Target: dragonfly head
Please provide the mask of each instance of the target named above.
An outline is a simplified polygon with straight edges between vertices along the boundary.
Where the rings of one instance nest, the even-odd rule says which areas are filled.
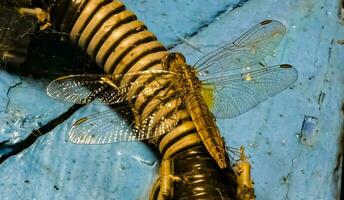
[[[176,72],[181,72],[181,70],[185,69],[187,66],[185,58],[181,53],[175,52],[174,53],[170,53],[162,59],[162,65],[163,69]]]

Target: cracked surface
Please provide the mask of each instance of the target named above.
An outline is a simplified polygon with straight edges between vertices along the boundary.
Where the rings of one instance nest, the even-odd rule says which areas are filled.
[[[166,45],[172,46],[178,44],[173,50],[182,51],[191,63],[201,54],[186,44],[179,44],[178,37],[186,37],[189,43],[206,52],[240,35],[251,26],[265,19],[274,19],[282,22],[287,26],[288,32],[285,39],[276,51],[276,56],[271,56],[266,62],[271,64],[282,63],[291,63],[299,70],[299,79],[291,88],[259,105],[249,112],[237,118],[228,120],[218,120],[219,126],[227,142],[232,146],[244,145],[251,157],[257,200],[282,199],[333,199],[338,193],[338,179],[337,153],[340,147],[337,141],[340,137],[340,131],[343,121],[343,115],[340,110],[344,95],[343,58],[344,50],[343,46],[334,41],[343,40],[343,24],[337,23],[339,6],[336,2],[318,1],[286,1],[273,0],[267,1],[259,0],[246,2],[242,6],[232,10],[239,1],[214,3],[207,2],[202,4],[192,1],[172,1],[168,3],[155,0],[139,1],[126,1],[128,5]],[[157,157],[144,143],[121,143],[113,145],[89,146],[72,145],[65,141],[65,135],[74,119],[104,108],[91,105],[81,109],[46,134],[40,137],[18,154],[5,160],[0,166],[0,193],[7,199],[130,199],[145,199],[155,174]],[[0,156],[12,151],[8,147],[30,136],[32,132],[64,113],[71,105],[56,101],[47,97],[44,89],[47,82],[41,79],[34,79],[29,76],[20,77],[1,70],[0,78]],[[300,132],[304,115],[316,116],[319,120],[318,133],[314,137],[314,146],[303,145],[297,136]],[[318,98],[320,92],[326,93],[320,110],[318,103]],[[176,34],[167,27],[169,23]]]
[[[19,82],[17,82],[10,86],[8,88],[6,95],[8,99],[8,101],[7,101],[5,110],[8,110],[9,108],[10,102],[11,104],[10,100],[11,100],[10,96],[9,96],[11,91],[13,90],[11,89],[14,89],[18,86],[22,84],[22,83],[21,79]]]

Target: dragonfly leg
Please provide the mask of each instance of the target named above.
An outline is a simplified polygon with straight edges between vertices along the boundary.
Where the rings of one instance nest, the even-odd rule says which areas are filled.
[[[161,182],[161,178],[159,177],[155,182],[152,188],[149,196],[149,200],[156,200],[158,198]]]
[[[158,182],[160,189],[157,198],[159,200],[163,200],[173,198],[174,194],[174,183],[183,181],[184,180],[180,177],[174,175],[174,170],[173,157],[178,153],[182,151],[182,150],[201,143],[201,141],[199,137],[198,137],[196,133],[195,133],[188,135],[183,138],[177,142],[173,144],[164,152],[164,156],[161,163],[160,172],[160,177],[157,182]],[[150,196],[154,199],[155,197],[157,192],[158,186],[154,186],[152,192]],[[176,134],[172,131],[173,132],[168,134]],[[194,126],[190,124],[191,128]]]
[[[254,190],[254,184],[251,178],[251,165],[246,155],[245,156],[244,148],[242,145],[240,148],[240,159],[234,166],[234,171],[236,172],[237,176],[237,181],[238,185],[237,192],[239,199],[244,200],[253,200],[255,199]]]
[[[158,197],[158,200],[164,200],[173,197],[173,186],[174,182],[179,182],[183,180],[179,177],[173,175],[173,164],[172,160],[168,158],[166,160],[165,157],[162,161],[160,171],[160,189]]]
[[[177,199],[184,194],[194,200],[194,194],[204,199],[208,197],[219,197],[223,199],[236,199],[236,188],[234,172],[219,169],[204,147],[191,118],[184,102],[180,102],[179,97],[186,88],[180,88],[178,77],[174,80],[164,76],[160,77],[137,76],[127,76],[116,81],[121,86],[131,86],[127,96],[134,97],[129,99],[129,105],[133,112],[133,116],[139,125],[142,121],[147,122],[149,130],[159,130],[167,134],[156,139],[156,143],[163,156],[159,178],[153,188],[151,198],[155,200],[173,198]],[[95,0],[90,1],[82,0],[70,0],[69,9],[61,14],[56,27],[62,32],[68,33],[71,41],[82,49],[86,50],[90,57],[95,60],[98,65],[102,67],[107,74],[121,75],[153,69],[163,69],[178,73],[179,63],[186,64],[182,54],[173,54],[166,59],[167,51],[157,40],[155,36],[147,30],[146,26],[138,20],[133,13],[125,9],[124,5],[119,1]],[[200,164],[205,170],[198,171],[189,166],[189,160],[180,159],[186,151],[191,153],[185,156],[191,158],[196,165]],[[196,174],[196,179],[201,181],[193,185],[191,179]],[[189,175],[179,169],[185,167]],[[200,159],[194,155],[200,155],[205,159]],[[198,191],[200,185],[204,191]],[[170,126],[174,130],[169,130]],[[196,152],[195,147],[198,147]]]

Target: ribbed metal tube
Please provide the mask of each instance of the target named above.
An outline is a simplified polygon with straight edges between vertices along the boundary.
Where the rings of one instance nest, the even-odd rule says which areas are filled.
[[[203,146],[196,146],[187,149],[178,153],[174,158],[175,175],[178,176],[183,177],[182,179],[187,181],[176,183],[175,186],[175,194],[174,199],[183,200],[195,199],[200,200],[202,199],[215,200],[235,199],[236,189],[235,172],[230,168],[221,170],[216,164]]]
[[[154,35],[148,31],[143,22],[139,21],[133,13],[127,10],[121,2],[109,0],[61,0],[54,8],[53,16],[54,24],[59,31],[68,33],[71,41],[76,45],[85,50],[92,59],[109,74],[123,74],[131,72],[153,69],[162,69],[161,61],[168,53],[163,45],[159,43]],[[128,93],[138,97],[130,101],[135,118],[143,118],[154,113],[157,124],[169,123],[176,116],[180,121],[172,131],[153,142],[157,145],[163,157],[172,161],[174,175],[182,179],[175,185],[174,199],[236,199],[236,180],[232,169],[220,170],[213,159],[205,149],[198,135],[193,122],[183,103],[178,98],[168,99],[160,98],[170,92],[174,92],[167,86],[149,95],[144,93],[145,87],[132,88]],[[139,79],[147,86],[154,84],[152,79],[141,77],[130,79],[122,79],[121,85]],[[159,191],[158,185],[153,193]],[[157,195],[153,194],[153,198],[157,198]]]

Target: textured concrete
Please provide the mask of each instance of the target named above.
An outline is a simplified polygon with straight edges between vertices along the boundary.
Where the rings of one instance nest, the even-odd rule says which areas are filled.
[[[341,173],[337,159],[340,148],[340,143],[343,115],[340,110],[344,95],[344,46],[336,42],[344,39],[343,23],[338,18],[339,2],[322,0],[318,1],[310,0],[300,1],[260,0],[243,2],[235,1],[179,1],[161,1],[153,0],[141,1],[127,0],[128,7],[134,11],[162,41],[167,46],[174,47],[173,51],[182,51],[192,64],[201,53],[183,42],[180,38],[185,38],[189,44],[197,47],[204,53],[239,36],[250,27],[265,19],[275,19],[285,24],[288,30],[285,38],[273,55],[265,61],[270,64],[289,63],[295,66],[299,73],[299,78],[292,87],[260,104],[250,111],[234,119],[218,120],[219,127],[228,145],[235,146],[244,145],[250,155],[253,166],[253,176],[258,200],[295,199],[335,199],[339,192],[338,185]],[[73,145],[66,142],[65,136],[73,120],[102,108],[92,105],[82,108],[51,131],[42,136],[22,152],[7,159],[0,164],[0,198],[12,200],[17,199],[114,199],[118,200],[135,199],[147,199],[147,194],[156,174],[158,159],[148,146],[139,142],[92,146]],[[35,129],[39,128],[66,111],[71,105],[51,99],[45,95],[45,88],[49,80],[34,78],[28,75],[20,76],[0,70],[0,156],[8,154],[18,142],[24,139]],[[307,126],[301,134],[305,115],[317,118],[314,128]],[[324,99],[319,103],[319,95]]]

